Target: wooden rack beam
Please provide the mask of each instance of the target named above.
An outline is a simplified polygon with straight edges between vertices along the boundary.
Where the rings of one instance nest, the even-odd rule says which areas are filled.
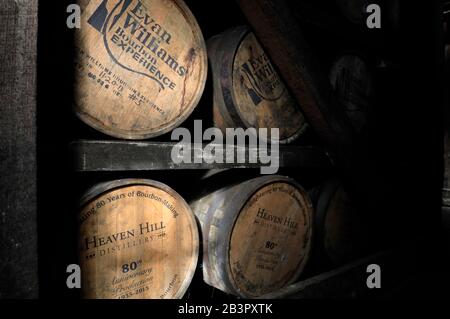
[[[237,168],[257,168],[269,165],[261,161],[259,155],[256,163],[248,163],[249,154],[254,151],[256,155],[259,149],[244,148],[246,163],[225,163],[209,163],[205,162],[201,150],[204,147],[192,147],[191,163],[177,163],[173,161],[171,154],[173,147],[178,143],[172,142],[139,142],[117,141],[89,141],[83,140],[74,142],[70,146],[74,161],[74,169],[79,172],[98,171],[137,171],[156,170],[179,169],[214,169]],[[320,149],[312,147],[290,146],[286,146],[280,145],[278,156],[273,158],[272,163],[276,158],[279,162],[279,167],[297,167],[323,169],[332,168],[332,163],[327,153]],[[234,146],[227,151],[233,152],[235,157],[238,148]],[[228,154],[224,145],[223,159]]]

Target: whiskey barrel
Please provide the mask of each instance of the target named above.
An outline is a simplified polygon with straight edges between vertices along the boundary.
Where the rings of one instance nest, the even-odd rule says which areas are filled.
[[[362,56],[357,54],[352,53],[339,56],[332,65],[329,76],[332,87],[339,102],[343,105],[350,120],[356,132],[360,133],[366,127],[368,113],[374,94],[374,83],[370,68],[368,64]]]
[[[212,69],[214,92],[214,100],[213,104],[215,125],[223,131],[227,128],[279,128],[280,142],[289,142],[300,136],[307,126],[304,116],[255,36],[245,25],[228,30],[208,40],[208,53]]]
[[[79,254],[82,277],[82,293],[84,298],[118,299],[162,299],[181,298],[189,286],[197,265],[199,243],[197,226],[194,215],[184,199],[169,187],[156,181],[137,179],[125,179],[100,184],[88,191],[81,201],[81,211],[79,215]]]
[[[314,229],[314,240],[315,254],[322,265],[338,266],[350,261],[361,256],[368,247],[367,228],[362,218],[351,199],[340,183],[336,180],[331,180],[324,184],[317,191],[317,195],[315,208]]]
[[[295,281],[302,272],[309,256],[311,244],[312,205],[308,196],[299,184],[290,178],[278,176],[264,176],[218,190],[192,202],[191,206],[200,223],[203,237],[203,276],[206,283],[227,293],[248,298],[256,297],[279,289]]]
[[[181,124],[191,113],[199,101],[204,88],[207,72],[207,61],[206,48],[202,34],[194,17],[182,0],[167,1],[163,0],[97,0],[87,1],[78,0],[81,7],[81,28],[76,31],[75,96],[75,111],[79,118],[97,130],[115,137],[130,139],[142,139],[154,137],[170,131]]]

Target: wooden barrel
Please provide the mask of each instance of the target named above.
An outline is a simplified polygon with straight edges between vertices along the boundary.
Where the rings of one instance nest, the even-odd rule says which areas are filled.
[[[208,42],[208,52],[212,70],[214,89],[214,124],[223,131],[227,128],[279,128],[280,142],[290,142],[299,136],[305,129],[307,125],[304,117],[294,99],[279,76],[276,70],[253,33],[245,25],[225,31],[225,32],[212,38]]]
[[[372,74],[368,64],[363,57],[357,54],[345,54],[338,57],[332,65],[329,75],[331,84],[337,98],[344,107],[349,118],[354,128],[358,133],[362,131],[366,125],[368,113],[374,94],[374,83]]]
[[[191,203],[192,208],[200,223],[203,236],[203,276],[206,283],[227,293],[249,298],[259,296],[279,289],[295,281],[302,272],[310,254],[311,242],[312,205],[307,194],[296,182],[289,178],[278,176],[264,176],[218,190]]]
[[[143,299],[162,299],[181,298],[189,286],[197,266],[199,241],[197,224],[190,208],[180,195],[164,184],[150,180],[126,179],[104,183],[90,189],[83,198],[79,218],[79,254],[82,277],[82,287],[83,297],[88,298],[126,299],[130,298]]]
[[[317,194],[315,207],[314,230],[314,244],[315,254],[322,265],[338,266],[350,261],[362,255],[368,247],[367,229],[359,212],[356,208],[351,199],[342,186],[337,180],[331,180],[316,190]]]
[[[154,137],[170,131],[181,124],[191,113],[199,101],[204,88],[207,72],[207,61],[206,48],[202,34],[194,17],[182,0],[167,1],[163,0],[78,0],[82,10],[81,21],[81,28],[76,31],[75,94],[75,111],[79,118],[97,130],[115,137],[130,139],[142,139]]]

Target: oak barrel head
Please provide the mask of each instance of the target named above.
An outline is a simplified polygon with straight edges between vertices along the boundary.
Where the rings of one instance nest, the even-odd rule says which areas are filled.
[[[82,294],[84,298],[109,299],[166,299],[181,298],[187,290],[196,269],[199,243],[197,226],[193,214],[186,202],[174,191],[165,185],[155,181],[130,179],[116,181],[99,185],[90,190],[84,198],[79,218],[79,254],[82,277]]]
[[[305,119],[298,106],[283,82],[272,63],[255,36],[245,25],[225,31],[214,39],[214,44],[209,48],[214,84],[214,111],[220,115],[215,118],[215,124],[223,130],[227,127],[260,128],[279,128],[280,141],[286,143],[292,141],[303,133],[307,126]]]
[[[170,131],[181,124],[191,113],[199,101],[204,88],[207,72],[206,46],[200,29],[194,17],[182,0],[99,0],[85,1],[79,0],[82,12],[81,28],[76,31],[75,93],[75,111],[79,118],[92,127],[106,134],[116,137],[130,139],[142,139],[154,137]]]
[[[295,281],[303,271],[310,254],[312,230],[312,205],[305,191],[292,179],[278,176],[256,178],[233,186],[224,188],[195,201],[191,205],[201,225],[203,237],[203,269],[204,279],[208,284],[226,292],[247,298],[253,298],[279,289]]]

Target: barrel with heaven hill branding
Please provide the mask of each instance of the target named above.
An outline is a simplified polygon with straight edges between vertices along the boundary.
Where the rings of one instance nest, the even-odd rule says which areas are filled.
[[[295,281],[302,272],[309,257],[312,232],[312,205],[308,196],[299,184],[290,178],[279,176],[264,176],[217,190],[192,202],[191,206],[200,223],[203,237],[203,276],[206,283],[227,293],[247,298],[253,298],[279,289]]]
[[[356,53],[348,53],[340,56],[336,59],[331,68],[329,77],[333,89],[337,98],[345,110],[356,132],[360,133],[366,128],[369,110],[374,96],[374,80],[369,65],[361,55]]]
[[[255,36],[245,25],[228,30],[208,40],[208,52],[212,70],[214,86],[214,124],[223,131],[227,128],[279,128],[279,142],[289,142],[300,136],[307,126],[305,119],[294,99],[291,95]]]
[[[313,191],[317,194],[311,196],[315,203],[314,234],[314,246],[316,261],[323,266],[338,266],[362,256],[368,248],[368,228],[360,211],[359,211],[349,195],[338,180],[334,179],[325,183]]]
[[[97,130],[115,137],[130,139],[142,139],[154,137],[170,131],[181,124],[191,113],[199,101],[204,88],[207,72],[206,48],[202,34],[194,17],[182,0],[78,0],[82,10],[81,21],[81,28],[76,31],[75,96],[75,111],[79,118]]]
[[[95,299],[173,299],[182,297],[190,284],[197,265],[199,244],[197,223],[190,208],[180,195],[165,185],[152,180],[126,179],[99,184],[88,191],[81,201],[81,211],[79,215],[79,254],[82,277],[82,294],[84,298]]]

